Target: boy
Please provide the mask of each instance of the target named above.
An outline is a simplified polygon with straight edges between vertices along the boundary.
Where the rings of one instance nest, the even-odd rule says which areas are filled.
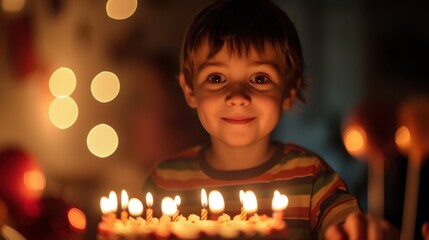
[[[221,191],[225,201],[225,212],[232,216],[238,214],[240,209],[239,190],[252,190],[258,198],[258,214],[271,214],[271,200],[275,189],[289,197],[289,205],[285,212],[285,220],[288,224],[289,239],[310,239],[321,238],[328,226],[342,223],[350,213],[360,212],[356,199],[348,194],[345,184],[329,166],[315,154],[298,146],[270,141],[270,134],[280,119],[282,111],[291,108],[296,99],[303,101],[302,91],[303,81],[303,55],[295,27],[286,14],[270,1],[250,0],[224,0],[215,2],[201,11],[194,19],[185,35],[181,58],[181,70],[179,81],[188,105],[197,110],[200,121],[210,136],[210,143],[193,148],[161,163],[153,170],[144,187],[144,191],[150,191],[160,204],[162,197],[179,195],[182,199],[178,210],[185,216],[191,213],[198,214],[201,208],[201,188],[209,192],[214,189]],[[154,210],[159,210],[160,206],[154,206]],[[360,219],[358,215],[352,219]]]

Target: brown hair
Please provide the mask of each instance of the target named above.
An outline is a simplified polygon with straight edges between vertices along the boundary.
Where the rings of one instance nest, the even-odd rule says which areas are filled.
[[[184,74],[187,84],[192,88],[193,66],[193,60],[205,41],[209,43],[210,51],[207,58],[212,57],[222,49],[225,44],[231,52],[238,54],[240,56],[248,54],[250,48],[253,47],[256,51],[260,53],[264,51],[264,47],[268,44],[276,50],[280,51],[284,58],[286,65],[286,78],[288,89],[295,88],[299,99],[303,102],[306,102],[300,90],[303,84],[303,72],[304,64],[302,50],[296,29],[294,25],[286,13],[269,0],[218,0],[205,8],[196,15],[190,25],[184,37],[181,55],[181,73]]]

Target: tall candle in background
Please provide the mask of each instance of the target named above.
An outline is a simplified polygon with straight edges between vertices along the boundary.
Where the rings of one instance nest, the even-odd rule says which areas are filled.
[[[429,154],[429,97],[426,95],[416,95],[403,102],[400,108],[398,116],[399,123],[403,125],[397,131],[395,142],[396,142],[397,146],[408,158],[405,193],[404,200],[401,234],[400,240],[414,239],[415,225],[417,212],[421,167]],[[404,135],[408,135],[408,140],[404,140],[402,136],[402,144],[400,135]],[[421,226],[417,226],[418,230],[420,230]]]

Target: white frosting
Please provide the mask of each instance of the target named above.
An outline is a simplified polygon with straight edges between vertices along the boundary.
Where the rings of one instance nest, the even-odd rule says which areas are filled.
[[[132,239],[137,236],[142,237],[152,235],[167,239],[172,235],[180,239],[197,239],[202,235],[206,235],[210,237],[220,237],[224,239],[232,239],[242,236],[251,237],[256,235],[263,236],[268,236],[273,232],[285,230],[285,223],[263,215],[261,216],[255,215],[250,217],[248,221],[243,221],[236,217],[232,221],[230,216],[226,214],[222,214],[217,221],[207,220],[199,220],[199,216],[192,214],[187,219],[181,215],[176,222],[172,222],[170,217],[166,216],[162,216],[159,220],[153,217],[149,224],[144,218],[130,218],[124,224],[121,220],[116,219],[112,227],[108,228],[106,224],[100,223],[99,228],[100,235],[99,239],[114,239],[114,236],[119,236],[124,239]]]

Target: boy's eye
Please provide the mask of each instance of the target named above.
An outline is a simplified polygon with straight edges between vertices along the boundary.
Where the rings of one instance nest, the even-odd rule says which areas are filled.
[[[226,81],[224,77],[222,75],[217,74],[209,76],[208,81],[211,83],[222,83]]]
[[[260,84],[264,84],[269,82],[270,80],[267,76],[261,75],[257,75],[253,77],[252,76],[251,82],[253,83]]]

